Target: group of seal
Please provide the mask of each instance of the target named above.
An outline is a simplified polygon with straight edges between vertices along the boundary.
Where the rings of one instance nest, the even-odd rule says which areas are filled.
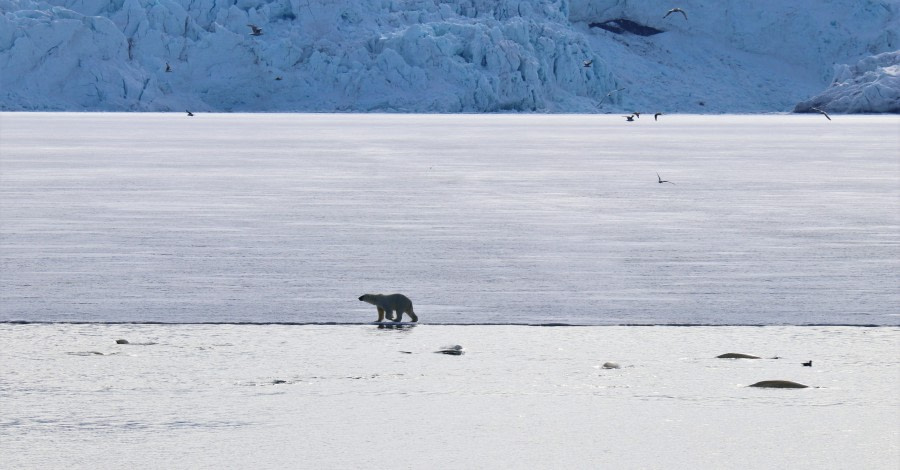
[[[808,386],[806,385],[791,381],[785,380],[765,380],[749,385],[749,387],[764,388],[808,388]],[[759,356],[741,353],[727,353],[717,356],[717,358],[728,359],[760,359]],[[802,366],[812,367],[812,361],[802,363]],[[772,359],[778,359],[777,356]]]

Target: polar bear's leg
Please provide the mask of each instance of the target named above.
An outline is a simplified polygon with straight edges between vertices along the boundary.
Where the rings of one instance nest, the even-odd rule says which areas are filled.
[[[385,311],[380,307],[375,306],[377,307],[378,315],[378,319],[375,321],[380,322],[382,322],[384,319],[385,315]]]
[[[388,320],[393,321],[399,321],[399,316],[397,317],[394,316],[395,313],[394,310],[386,310],[386,316]],[[402,312],[398,312],[400,316],[402,316]]]
[[[413,322],[417,322],[418,320],[417,316],[414,312],[412,308],[411,308],[406,312],[409,316],[411,321]]]

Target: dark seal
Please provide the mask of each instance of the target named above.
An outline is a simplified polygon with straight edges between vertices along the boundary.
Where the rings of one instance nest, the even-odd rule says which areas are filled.
[[[751,385],[749,387],[772,388],[807,388],[809,386],[798,383],[790,381],[784,380],[769,380],[765,381],[761,381]]]

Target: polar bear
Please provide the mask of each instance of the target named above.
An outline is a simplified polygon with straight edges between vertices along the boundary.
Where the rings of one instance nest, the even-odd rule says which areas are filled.
[[[417,322],[418,318],[414,312],[411,300],[402,294],[392,294],[388,295],[376,294],[363,294],[358,300],[366,302],[376,306],[378,313],[378,322],[383,321],[387,312],[387,319],[396,322],[401,322],[403,313],[408,314],[412,322]],[[396,311],[397,313],[396,318],[392,313]]]

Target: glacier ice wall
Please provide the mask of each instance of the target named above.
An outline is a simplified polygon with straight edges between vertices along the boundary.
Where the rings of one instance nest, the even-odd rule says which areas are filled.
[[[830,87],[820,94],[810,99],[798,103],[794,110],[796,112],[811,112],[813,107],[832,113],[900,113],[900,51],[894,51],[864,58],[854,65],[843,64],[835,67],[834,79]]]
[[[274,0],[120,0],[116,1],[74,0],[55,2],[6,0],[0,3],[0,66],[4,70],[0,103],[3,109],[293,111],[411,111],[455,112],[514,111],[586,111],[617,82],[584,36],[567,25],[567,2],[556,0],[529,2],[476,0],[449,2],[387,0],[366,2]],[[252,36],[249,24],[261,26],[263,35]],[[595,60],[591,68],[581,65],[587,57]]]
[[[325,0],[0,0],[0,110],[253,111],[537,112],[611,112],[640,109],[674,112],[743,112],[784,111],[826,86],[834,63],[849,63],[863,56],[897,49],[898,0],[756,0],[685,0],[679,3],[690,19],[662,18],[669,5],[654,1],[602,0],[371,0],[363,3]],[[665,31],[652,37],[612,33],[589,25],[614,18],[625,18]],[[263,28],[260,36],[251,35],[250,23]]]
[[[601,50],[619,82],[630,91],[622,99],[634,109],[691,112],[760,112],[789,111],[798,102],[818,93],[831,81],[834,64],[852,63],[863,57],[900,48],[900,0],[753,0],[681,0],[674,2],[627,0],[571,0],[570,21],[577,26],[621,18],[666,31],[647,38],[630,34],[615,34],[592,28],[593,47]],[[685,11],[687,18],[677,13],[664,18],[666,12],[676,5]]]

